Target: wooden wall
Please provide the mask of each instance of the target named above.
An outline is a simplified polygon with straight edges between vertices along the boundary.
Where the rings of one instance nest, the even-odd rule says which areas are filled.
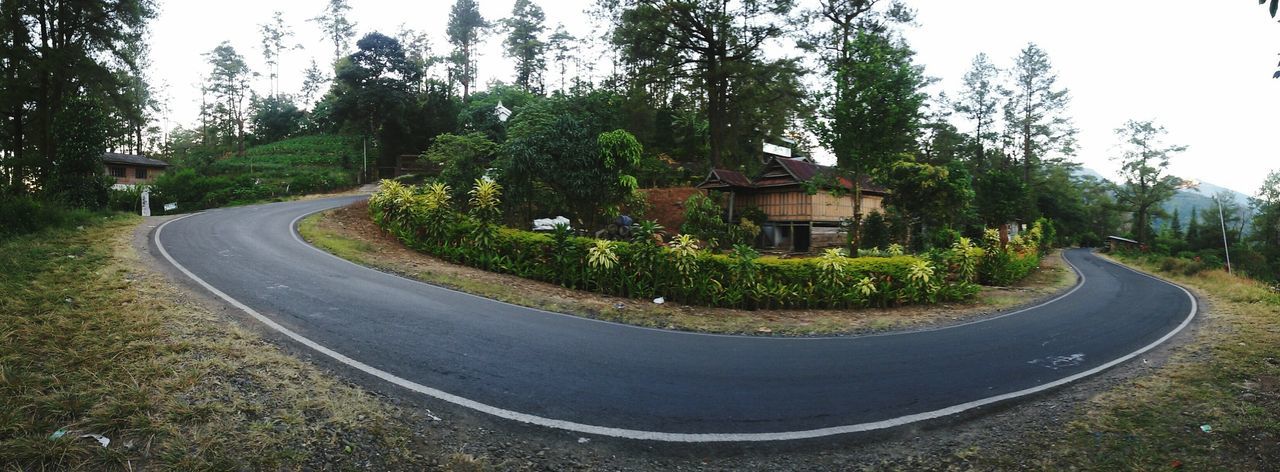
[[[820,192],[811,196],[800,190],[793,190],[750,194],[739,193],[736,198],[734,211],[735,215],[740,215],[743,208],[755,206],[761,209],[767,215],[769,220],[778,222],[803,221],[836,222],[853,216],[852,196],[836,197],[827,192]],[[874,211],[884,213],[883,196],[863,194],[862,210],[864,216]]]
[[[808,195],[802,191],[786,191],[784,192],[771,192],[748,194],[738,194],[736,198],[734,213],[740,215],[741,209],[753,206],[757,207],[767,215],[769,221],[811,221],[813,209],[813,196]]]

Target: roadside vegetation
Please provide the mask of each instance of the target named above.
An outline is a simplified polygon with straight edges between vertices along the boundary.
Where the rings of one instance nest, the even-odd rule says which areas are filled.
[[[649,299],[659,297],[689,304],[753,309],[881,307],[965,300],[977,293],[979,278],[1007,284],[1021,279],[1040,265],[1040,255],[1050,247],[1040,222],[1004,247],[993,229],[981,247],[961,236],[949,248],[933,250],[918,256],[905,255],[899,247],[880,257],[849,257],[839,249],[829,249],[819,257],[783,259],[763,257],[746,243],[736,243],[729,251],[719,251],[716,241],[686,233],[667,237],[658,224],[648,221],[639,222],[630,241],[575,237],[564,225],[547,235],[500,226],[501,185],[483,178],[475,180],[466,214],[457,211],[448,186],[442,183],[413,187],[386,180],[368,205],[374,222],[412,248],[449,261],[574,288],[625,297]],[[708,219],[697,215],[702,206],[690,204],[687,216],[690,222]]]
[[[802,308],[755,310],[691,306],[674,301],[657,304],[648,299],[637,300],[566,288],[562,286],[455,264],[408,248],[399,239],[376,226],[370,219],[366,202],[316,214],[300,220],[298,229],[303,238],[313,245],[355,263],[429,283],[523,306],[640,326],[699,332],[801,336],[854,334],[942,325],[963,321],[1025,304],[1067,290],[1077,278],[1056,253],[1044,257],[1041,267],[1019,283],[1006,287],[984,287],[969,301],[888,308],[828,309],[806,309]]]
[[[348,137],[327,135],[291,138],[269,144],[248,147],[243,157],[190,154],[150,185],[152,214],[165,214],[164,204],[177,203],[176,212],[186,212],[217,207],[277,200],[296,196],[347,189],[356,185],[359,169],[358,141]],[[108,207],[116,211],[135,212],[139,211],[141,188],[110,191]]]
[[[435,448],[430,461],[417,454],[430,446],[412,445],[416,437],[397,417],[409,416],[365,392],[287,354],[220,315],[204,310],[141,262],[129,243],[138,217],[94,218],[81,228],[52,229],[0,241],[0,405],[0,464],[16,470],[273,470],[299,468],[420,468],[409,464],[447,463],[448,453]],[[104,446],[85,434],[98,434],[110,441]]]
[[[1280,344],[1280,290],[1264,283],[1227,274],[1217,269],[1186,271],[1184,267],[1171,266],[1162,258],[1120,253],[1115,258],[1193,289],[1208,306],[1203,305],[1193,339],[1175,349],[1166,365],[1091,398],[1063,432],[1049,431],[1025,442],[1037,447],[1020,446],[1008,451],[979,449],[965,456],[968,463],[1000,468],[1033,468],[1047,470],[1269,470],[1280,461],[1280,448],[1275,447],[1280,436],[1280,360],[1274,347]]]

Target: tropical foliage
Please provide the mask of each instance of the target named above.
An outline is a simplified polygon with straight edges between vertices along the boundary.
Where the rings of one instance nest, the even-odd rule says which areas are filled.
[[[501,187],[492,181],[480,180],[472,187],[468,214],[456,212],[447,200],[448,188],[439,183],[422,186],[407,186],[394,181],[383,181],[381,190],[370,199],[370,213],[375,222],[414,249],[455,262],[580,289],[621,296],[645,298],[658,297],[700,305],[751,308],[807,307],[816,308],[886,306],[966,299],[977,292],[975,279],[983,251],[969,245],[933,252],[924,257],[906,256],[851,258],[834,249],[817,258],[783,259],[762,257],[750,246],[739,244],[729,253],[719,254],[709,250],[694,236],[682,233],[666,241],[655,223],[642,222],[632,241],[608,241],[574,236],[563,227],[547,235],[499,227],[493,223],[499,216]]]

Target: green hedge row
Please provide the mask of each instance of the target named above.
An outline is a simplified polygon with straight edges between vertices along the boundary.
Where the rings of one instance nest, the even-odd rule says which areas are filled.
[[[442,188],[412,187],[385,180],[381,191],[370,198],[371,219],[412,248],[457,263],[575,288],[613,295],[648,299],[656,297],[698,305],[745,308],[835,308],[913,304],[968,299],[979,290],[973,282],[982,250],[968,246],[933,253],[927,258],[909,256],[850,258],[834,250],[813,258],[785,259],[762,257],[744,245],[722,255],[701,249],[698,242],[684,234],[666,241],[643,225],[632,242],[605,241],[573,236],[563,229],[547,234],[501,228],[453,210]]]

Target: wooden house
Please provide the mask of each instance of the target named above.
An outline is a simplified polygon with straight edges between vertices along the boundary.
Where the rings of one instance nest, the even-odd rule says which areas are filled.
[[[744,208],[754,207],[760,209],[767,217],[759,243],[762,247],[807,252],[814,248],[837,246],[844,242],[843,232],[840,228],[842,222],[854,217],[852,181],[837,174],[834,168],[819,165],[806,160],[773,156],[753,180],[739,172],[721,169],[713,169],[697,188],[725,192],[728,196],[728,221],[738,221]],[[861,183],[863,216],[875,211],[884,212],[883,200],[888,190],[865,179]]]
[[[166,162],[139,155],[112,153],[104,153],[103,158],[105,172],[116,180],[115,188],[138,185],[145,185],[150,183],[165,171],[170,166]]]

